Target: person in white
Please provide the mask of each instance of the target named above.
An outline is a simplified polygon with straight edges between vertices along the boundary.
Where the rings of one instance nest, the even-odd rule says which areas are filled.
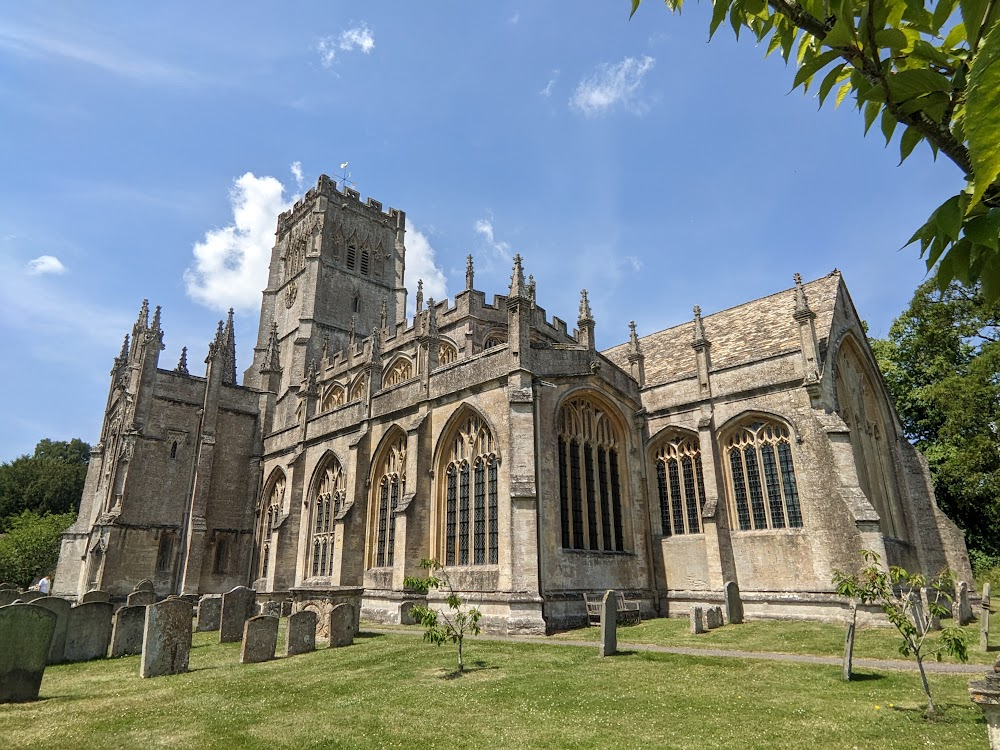
[[[50,589],[50,580],[48,576],[44,576],[38,583],[38,591],[43,594],[48,594]]]

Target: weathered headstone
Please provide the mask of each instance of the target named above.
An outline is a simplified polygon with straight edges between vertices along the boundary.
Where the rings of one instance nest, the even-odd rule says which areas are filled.
[[[705,632],[703,610],[701,607],[693,607],[690,612],[690,632],[693,634],[701,634]]]
[[[37,700],[58,616],[48,609],[31,604],[0,607],[0,697],[0,703],[30,701]]]
[[[15,589],[9,589],[5,590],[0,590],[0,606],[7,606],[20,598],[20,592]]]
[[[191,622],[192,618],[191,605],[182,599],[168,599],[146,607],[140,673],[140,677],[147,678],[186,672],[188,668],[192,637]]]
[[[244,633],[244,623],[254,615],[256,595],[255,590],[240,586],[233,589],[223,595],[220,625],[220,643],[241,641]]]
[[[97,603],[106,603],[110,601],[110,596],[108,592],[96,589],[86,592],[80,600],[80,604]]]
[[[12,584],[8,582],[0,582],[0,591],[7,590],[12,590],[16,591],[17,587]]]
[[[940,616],[933,613],[930,606],[931,601],[938,604],[939,598],[939,593],[935,590],[929,590],[925,587],[920,589],[921,606],[928,618],[928,629],[936,631],[941,629]]]
[[[133,591],[137,592],[141,591],[153,593],[155,592],[155,588],[153,583],[148,579],[143,579],[134,586]]]
[[[845,642],[843,663],[842,676],[845,681],[850,681],[852,674],[853,652],[855,636],[857,609],[857,603],[853,602],[851,608],[848,621]]]
[[[19,594],[18,599],[23,603],[29,603],[46,596],[47,595],[37,591],[28,591]]]
[[[722,623],[722,614],[721,607],[709,607],[704,614],[706,630],[712,630],[721,627]]]
[[[260,614],[273,617],[280,617],[281,607],[280,603],[275,601],[265,601],[260,606]]]
[[[105,602],[92,602],[81,604],[71,608],[68,615],[64,659],[69,662],[84,661],[106,657],[111,642],[113,605]]]
[[[317,616],[315,611],[303,610],[288,616],[285,645],[285,655],[290,656],[315,650]]]
[[[240,661],[242,663],[258,663],[274,659],[277,640],[278,618],[270,615],[260,615],[248,619],[245,623]]]
[[[330,647],[339,647],[352,645],[355,632],[354,627],[354,616],[353,607],[345,602],[333,607],[330,613],[329,642]]]
[[[727,581],[724,587],[724,593],[726,613],[726,619],[731,624],[742,624],[744,620],[744,613],[742,601],[738,585],[735,581]]]
[[[52,596],[44,596],[31,603],[36,606],[41,606],[53,612],[57,618],[55,628],[48,658],[48,664],[61,663],[64,659],[69,614],[72,604],[68,600]]]
[[[1000,656],[998,658],[992,669],[987,672],[984,680],[969,683],[970,699],[978,705],[985,714],[990,750],[1000,750]]]
[[[221,622],[222,595],[204,595],[199,600],[197,611],[197,621],[196,630],[200,632],[205,631],[212,631],[219,630]]]
[[[127,606],[147,606],[156,603],[157,599],[156,594],[153,592],[141,590],[142,591],[134,591],[127,596]]]
[[[113,658],[129,655],[142,654],[146,611],[146,605],[133,605],[122,607],[114,614],[111,644],[109,656]]]
[[[400,621],[400,625],[411,625],[416,624],[416,620],[412,612],[413,608],[418,605],[412,601],[406,601],[401,604],[399,609]]]
[[[604,657],[611,656],[617,653],[617,596],[614,590],[607,590],[602,598],[601,609],[600,639],[599,656]]]
[[[957,613],[957,624],[961,626],[970,623],[974,618],[969,598],[969,590],[968,583],[964,581],[959,581],[956,595]]]
[[[980,646],[984,652],[989,650],[989,631],[991,608],[991,584],[988,582],[983,585],[983,592],[981,601],[980,632]]]
[[[288,599],[281,601],[280,614],[281,617],[289,617],[293,612],[293,602]]]

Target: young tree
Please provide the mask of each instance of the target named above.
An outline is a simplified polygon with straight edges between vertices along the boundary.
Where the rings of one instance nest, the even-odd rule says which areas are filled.
[[[432,587],[447,591],[445,602],[450,613],[423,606],[415,606],[412,611],[414,616],[425,629],[423,640],[440,645],[448,641],[457,645],[458,671],[464,672],[463,649],[464,638],[467,633],[477,635],[480,631],[479,622],[482,614],[476,607],[463,611],[463,602],[455,592],[441,565],[434,559],[423,559],[419,565],[431,574],[425,578],[413,577],[405,577],[404,586],[426,594]]]
[[[964,529],[970,550],[992,556],[1000,555],[1000,375],[1000,303],[987,303],[978,286],[968,289],[953,282],[942,292],[930,281],[919,287],[907,309],[892,324],[887,339],[870,341],[901,421],[905,435],[928,459],[940,507]]]
[[[950,611],[940,601],[950,601],[953,579],[950,575],[942,574],[928,582],[922,575],[909,573],[901,567],[892,566],[887,571],[880,563],[880,556],[873,551],[861,550],[864,566],[858,574],[848,574],[836,569],[833,579],[838,595],[863,603],[877,605],[903,638],[899,651],[904,656],[913,656],[916,660],[927,702],[927,713],[932,719],[936,713],[923,662],[929,656],[940,658],[941,653],[948,653],[963,662],[967,661],[967,649],[961,629],[955,627],[943,628],[934,646],[927,643],[927,638],[932,628],[932,617],[945,617]],[[926,586],[933,590],[936,595],[927,597],[929,612],[923,612],[919,590]]]
[[[938,283],[943,290],[953,278],[968,284],[980,280],[987,299],[1000,299],[1000,47],[999,0],[714,0],[709,32],[710,37],[727,18],[737,36],[746,27],[770,53],[779,49],[787,63],[794,51],[797,70],[792,87],[806,89],[822,74],[818,90],[820,106],[835,89],[837,106],[850,93],[864,118],[865,134],[877,120],[888,145],[901,124],[899,144],[902,162],[921,141],[958,167],[967,178],[966,190],[944,202],[906,244],[918,242],[929,271],[936,266]],[[670,11],[680,11],[683,0],[664,0]],[[633,15],[642,0],[631,0]]]

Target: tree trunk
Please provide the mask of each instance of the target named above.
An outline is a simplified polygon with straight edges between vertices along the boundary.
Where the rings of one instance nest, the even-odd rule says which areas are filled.
[[[462,647],[463,645],[461,637],[458,641],[458,666],[459,672],[464,672],[464,668],[462,652]]]
[[[928,681],[925,673],[921,655],[917,652],[915,652],[915,656],[918,666],[923,688],[927,698],[928,717],[932,719],[935,717],[935,710]]]

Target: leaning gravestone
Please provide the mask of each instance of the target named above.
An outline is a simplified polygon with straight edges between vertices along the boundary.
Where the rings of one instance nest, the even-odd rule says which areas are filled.
[[[245,626],[240,661],[242,663],[258,663],[274,659],[277,640],[278,618],[270,615],[253,616],[245,622]]]
[[[48,664],[61,663],[64,659],[69,614],[72,604],[68,600],[53,596],[46,596],[35,600],[32,604],[43,607],[54,613],[57,619],[48,657]]]
[[[192,639],[191,621],[192,617],[190,604],[180,599],[169,599],[146,607],[140,673],[141,678],[150,678],[165,675],[187,672]]]
[[[111,642],[113,605],[105,602],[92,602],[78,605],[71,608],[68,615],[66,641],[64,655],[65,660],[71,662],[84,661],[106,657]]]
[[[329,647],[340,647],[352,645],[355,632],[354,623],[354,613],[352,605],[346,603],[342,603],[333,607],[329,616]]]
[[[705,613],[705,625],[708,630],[717,629],[723,625],[722,607],[709,607]]]
[[[240,586],[233,589],[223,595],[220,625],[220,643],[241,641],[244,633],[244,623],[254,615],[256,592],[252,589]]]
[[[701,634],[705,632],[703,610],[701,607],[693,607],[690,612],[690,630],[691,634]]]
[[[603,597],[601,605],[601,615],[600,632],[601,638],[599,650],[599,657],[611,656],[617,653],[617,596],[614,590],[607,590]]]
[[[959,606],[959,625],[965,625],[971,622],[974,618],[969,597],[969,588],[968,583],[964,581],[960,581],[958,585],[958,594],[957,598]]]
[[[197,621],[196,630],[200,632],[205,631],[214,631],[220,629],[220,623],[222,604],[222,595],[204,595],[199,599],[197,611]]]
[[[31,604],[0,607],[0,697],[0,703],[30,701],[37,700],[58,616],[48,609]]]
[[[110,596],[108,592],[95,589],[89,591],[84,594],[80,602],[81,604],[96,603],[106,603],[110,601]]]
[[[155,588],[152,582],[148,579],[143,579],[134,586],[133,591],[136,592],[143,591],[153,593],[155,592]]]
[[[0,590],[0,606],[7,606],[20,598],[20,592],[15,589],[8,589],[4,590]]]
[[[309,610],[303,610],[289,616],[287,620],[287,626],[285,648],[285,656],[290,656],[315,650],[317,615],[315,611]]]
[[[129,655],[142,654],[146,611],[146,605],[133,605],[120,608],[114,615],[111,644],[109,656],[113,658]]]
[[[413,614],[413,610],[417,603],[410,601],[406,601],[401,604],[399,610],[400,625],[412,625],[417,623],[416,619]]]
[[[28,591],[22,593],[18,595],[18,599],[23,603],[29,603],[46,596],[47,595],[37,591]]]
[[[988,582],[983,585],[983,592],[981,602],[981,609],[980,646],[984,652],[989,650],[989,628],[991,609],[991,584]]]
[[[742,601],[738,585],[735,581],[727,581],[724,588],[724,593],[726,612],[726,619],[731,624],[742,624],[744,619],[744,613]]]
[[[127,606],[147,606],[156,603],[157,599],[156,594],[153,592],[141,590],[139,591],[134,591],[127,596]]]

